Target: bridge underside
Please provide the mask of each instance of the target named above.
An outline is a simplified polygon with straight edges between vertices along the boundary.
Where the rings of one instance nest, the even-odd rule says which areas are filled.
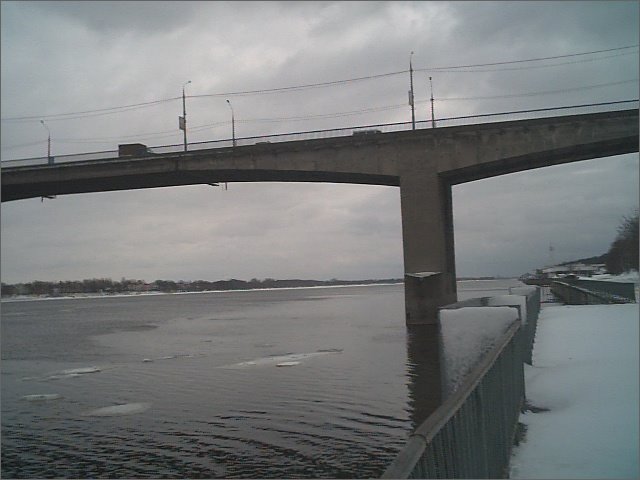
[[[260,182],[290,182],[335,183],[399,186],[399,178],[391,176],[353,173],[343,173],[315,171],[251,170],[174,170],[166,172],[148,173],[144,172],[106,177],[85,177],[69,179],[43,179],[41,182],[2,187],[2,202],[47,196],[99,192],[166,187],[171,186],[206,185],[215,185],[219,183]],[[58,167],[65,168],[66,164]]]

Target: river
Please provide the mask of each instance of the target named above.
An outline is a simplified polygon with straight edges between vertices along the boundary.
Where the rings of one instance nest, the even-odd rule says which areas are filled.
[[[332,288],[311,288],[2,302],[1,322],[2,478],[188,478],[363,478],[379,476],[398,453],[420,418],[420,405],[425,383],[418,335],[410,335],[404,323],[403,285],[373,285]],[[458,282],[459,299],[506,293],[510,286],[522,285],[516,280]]]

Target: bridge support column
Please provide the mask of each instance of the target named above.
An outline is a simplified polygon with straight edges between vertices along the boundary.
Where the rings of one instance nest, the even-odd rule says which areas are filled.
[[[437,308],[457,301],[454,249],[451,186],[440,178],[434,169],[430,169],[423,158],[420,165],[400,177],[401,205],[405,278],[406,325],[437,324]]]

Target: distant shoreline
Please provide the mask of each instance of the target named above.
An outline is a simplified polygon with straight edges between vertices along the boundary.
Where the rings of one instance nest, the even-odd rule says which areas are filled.
[[[78,300],[83,299],[124,298],[147,296],[180,295],[226,293],[254,292],[261,291],[318,289],[333,288],[340,288],[400,285],[405,282],[398,281],[391,283],[363,283],[327,285],[309,286],[287,287],[240,289],[213,290],[197,291],[163,292],[133,292],[109,294],[110,293],[100,294],[91,293],[86,295],[81,293],[56,296],[52,296],[44,295],[40,296],[36,295],[12,296],[2,297],[1,302],[6,303],[26,301]]]
[[[94,286],[87,291],[63,291],[69,287],[62,288],[63,284],[76,283],[82,289],[82,283],[90,280],[77,281],[41,282],[36,281],[25,284],[3,284],[1,302],[37,300],[88,298],[120,298],[145,295],[234,292],[247,291],[272,290],[358,286],[383,285],[403,284],[405,279],[399,278],[355,280],[315,280],[287,279],[279,280],[271,279],[246,281],[234,279],[211,282],[207,281],[184,282],[164,281],[157,281],[150,285],[142,280],[126,281],[134,284],[135,289],[125,285],[124,289],[109,279],[94,279],[90,281],[105,281],[110,282],[102,288]],[[456,281],[479,281],[500,279],[500,277],[484,276],[480,277],[459,277]],[[40,293],[29,292],[30,288],[23,289],[37,283],[41,284]],[[111,288],[116,286],[120,288]]]
[[[86,299],[115,298],[126,298],[146,296],[202,294],[245,292],[287,290],[321,289],[328,288],[339,288],[401,285],[405,282],[401,279],[390,279],[383,280],[343,281],[343,283],[328,284],[254,288],[224,289],[217,289],[197,291],[176,291],[168,292],[156,291],[140,292],[134,291],[130,292],[110,293],[77,293],[54,295],[21,295],[3,296],[0,300],[0,302],[5,303],[28,301],[40,301],[63,300]],[[505,279],[502,277],[461,277],[456,281],[473,281],[494,280]]]

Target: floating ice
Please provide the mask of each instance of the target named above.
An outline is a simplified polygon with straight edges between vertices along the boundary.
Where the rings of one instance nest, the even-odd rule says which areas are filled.
[[[278,363],[277,362],[276,367],[286,367],[298,365],[301,363],[298,361],[286,361],[288,362],[284,362]]]
[[[92,366],[90,367],[86,367],[71,369],[64,370],[59,374],[64,375],[78,375],[92,373],[100,372],[102,370],[98,367],[96,366]]]
[[[61,399],[63,395],[57,394],[34,394],[30,395],[26,395],[22,397],[22,400],[33,402],[41,402],[54,400]]]
[[[303,360],[313,357],[330,354],[341,353],[343,349],[323,349],[315,352],[303,353],[293,353],[282,355],[264,357],[229,365],[225,365],[220,368],[241,368],[257,366],[290,366],[299,364]]]
[[[149,409],[151,405],[150,403],[140,402],[142,403],[129,403],[100,408],[84,413],[83,416],[96,416],[100,417],[129,415],[143,412]]]
[[[66,378],[71,378],[87,374],[100,372],[102,368],[95,366],[91,366],[89,367],[84,367],[71,369],[67,369],[60,372],[55,373],[45,378],[45,380],[56,380]]]

